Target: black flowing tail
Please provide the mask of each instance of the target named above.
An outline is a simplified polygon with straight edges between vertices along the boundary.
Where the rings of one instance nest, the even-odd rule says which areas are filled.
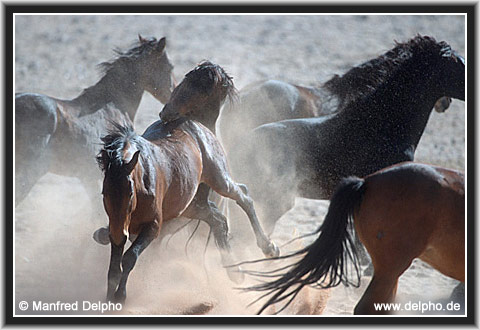
[[[322,232],[315,242],[301,250],[279,259],[288,258],[305,254],[303,258],[291,266],[290,270],[274,281],[260,284],[246,290],[270,291],[258,299],[272,295],[259,311],[258,314],[262,313],[268,306],[289,298],[288,302],[276,313],[279,313],[289,305],[304,286],[314,284],[322,288],[335,287],[341,283],[358,287],[360,283],[359,263],[353,240],[348,227],[353,227],[353,213],[360,204],[365,190],[364,180],[356,177],[350,177],[342,180],[336,189],[331,200],[328,212],[323,223],[315,233]],[[356,281],[350,281],[348,273],[352,266],[356,272]],[[296,287],[289,290],[292,286]],[[349,259],[351,264],[347,262]]]

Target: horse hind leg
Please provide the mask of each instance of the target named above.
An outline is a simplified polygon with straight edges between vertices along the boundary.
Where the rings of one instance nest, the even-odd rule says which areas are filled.
[[[394,305],[387,305],[395,300],[399,277],[410,267],[413,260],[417,255],[415,247],[409,249],[391,232],[386,233],[390,238],[383,244],[377,243],[380,239],[374,235],[375,231],[368,232],[362,231],[363,227],[361,225],[363,217],[355,218],[356,225],[359,235],[371,257],[374,271],[372,279],[367,289],[356,306],[354,312],[356,314],[389,314],[395,311]]]
[[[208,191],[201,191],[206,189],[210,190],[210,188],[205,185],[203,190],[200,186],[198,193],[193,201],[182,215],[189,218],[201,220],[208,224],[214,236],[215,242],[220,252],[222,265],[226,267],[227,274],[232,281],[237,283],[241,283],[245,277],[238,266],[234,267],[228,267],[236,263],[235,262],[229,240],[229,231],[227,218],[221,213],[213,202],[208,201]]]
[[[221,256],[222,264],[226,269],[228,275],[231,280],[236,283],[240,283],[244,281],[244,276],[239,266],[230,267],[235,263],[233,256],[231,247],[229,241],[229,234],[228,223],[227,219],[218,209],[214,203],[209,202],[209,208],[211,212],[211,216],[206,219],[206,221],[209,225],[213,233],[215,240],[217,246],[219,247]]]
[[[275,257],[279,256],[279,249],[275,243],[269,239],[263,230],[258,219],[254,206],[253,201],[249,195],[248,190],[245,185],[235,183],[231,181],[228,188],[222,191],[216,191],[220,194],[233,200],[241,207],[248,217],[256,238],[257,245],[267,257]]]
[[[367,289],[360,300],[357,304],[354,310],[354,315],[390,314],[391,308],[389,303],[393,302],[397,288],[399,275],[391,272],[380,273],[374,274],[370,283]]]

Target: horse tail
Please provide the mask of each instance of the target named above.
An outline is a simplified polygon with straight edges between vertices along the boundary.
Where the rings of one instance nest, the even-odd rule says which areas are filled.
[[[353,213],[359,207],[365,191],[364,179],[354,177],[350,177],[342,180],[333,194],[327,214],[323,223],[314,233],[321,232],[320,236],[310,245],[299,251],[281,258],[288,258],[300,255],[305,255],[302,259],[291,265],[290,270],[274,281],[261,284],[249,289],[269,292],[261,297],[272,295],[260,310],[259,314],[270,305],[288,298],[290,299],[277,313],[281,311],[289,305],[304,286],[314,284],[322,288],[334,287],[342,283],[359,287],[360,281],[359,262],[350,229],[353,229]],[[348,274],[352,267],[355,271],[356,281],[350,281]],[[287,291],[291,286],[295,286],[293,290]],[[351,260],[351,264],[346,261]]]

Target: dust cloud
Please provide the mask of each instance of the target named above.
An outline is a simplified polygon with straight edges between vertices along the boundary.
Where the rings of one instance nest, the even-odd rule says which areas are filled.
[[[15,21],[15,91],[41,93],[61,98],[72,98],[99,79],[95,65],[112,57],[112,47],[125,48],[140,34],[147,36],[167,37],[167,50],[177,78],[181,77],[204,58],[223,66],[232,77],[238,90],[255,81],[277,79],[312,86],[367,60],[391,48],[394,40],[404,41],[418,33],[432,35],[438,40],[445,40],[461,54],[465,54],[465,23],[461,16],[271,16],[162,16],[77,16],[73,15],[39,16],[18,15]],[[97,245],[92,238],[93,231],[108,222],[105,214],[95,210],[79,180],[48,173],[39,180],[28,196],[15,208],[15,288],[15,302],[40,300],[44,302],[105,301],[110,247]],[[242,285],[231,282],[220,262],[220,255],[212,240],[203,254],[209,230],[202,224],[185,252],[185,245],[194,225],[189,225],[173,236],[167,246],[168,235],[161,241],[154,241],[140,257],[129,278],[126,305],[118,314],[137,315],[254,315],[261,305],[246,306],[260,294],[255,292],[243,293],[235,288],[255,284],[258,279],[247,277]],[[463,102],[455,101],[444,114],[433,113],[416,153],[416,160],[464,170],[465,150],[465,106]],[[328,291],[307,289],[285,314],[350,314],[369,281],[367,276],[359,289],[340,287]],[[299,245],[281,246],[293,237],[311,232],[320,225],[328,207],[328,201],[297,199],[295,206],[279,220],[271,237],[281,247],[282,253],[297,250]],[[415,263],[401,278],[398,291],[399,300],[417,299],[422,291],[422,300],[447,298],[457,283],[420,262]],[[248,219],[241,213],[230,208],[228,215],[235,258],[240,261],[264,257],[256,246]],[[135,130],[140,133],[157,118],[162,105],[145,93],[135,120]],[[268,105],[260,103],[258,114]],[[98,195],[92,197],[97,201],[101,198],[99,185]],[[16,308],[16,314],[25,313]]]

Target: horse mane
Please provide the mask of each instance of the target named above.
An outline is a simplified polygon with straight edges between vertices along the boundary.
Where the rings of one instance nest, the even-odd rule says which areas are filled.
[[[124,64],[124,62],[129,61],[135,60],[143,56],[150,54],[155,48],[157,44],[157,40],[154,36],[149,38],[142,38],[142,41],[137,41],[131,45],[128,50],[124,51],[117,47],[113,49],[115,56],[111,60],[101,63],[97,65],[103,75],[105,75],[111,70],[119,66]]]
[[[153,37],[148,38],[142,38],[142,41],[136,41],[127,51],[123,51],[118,48],[114,48],[113,51],[115,54],[114,58],[108,61],[97,64],[101,77],[99,81],[95,85],[85,88],[75,100],[77,100],[83,97],[88,93],[94,91],[95,95],[93,99],[97,103],[91,108],[97,109],[103,105],[106,96],[103,92],[103,88],[99,89],[97,88],[103,83],[105,83],[109,73],[113,72],[119,68],[124,71],[126,63],[136,60],[141,57],[150,54],[154,50],[157,43],[157,39]]]
[[[203,61],[192,70],[185,75],[184,81],[190,85],[200,89],[208,93],[212,90],[212,85],[215,87],[219,85],[224,92],[226,97],[228,97],[230,101],[234,101],[237,96],[237,91],[234,85],[232,76],[231,78],[222,67],[209,61]]]
[[[331,93],[339,98],[341,108],[347,104],[359,98],[369,94],[395,74],[400,67],[413,59],[420,61],[436,56],[439,57],[444,56],[453,57],[455,54],[447,43],[443,41],[437,43],[433,37],[418,35],[404,43],[395,42],[395,47],[376,58],[368,61],[351,69],[342,76],[334,75],[331,79],[324,83],[322,87],[326,89]]]
[[[95,159],[103,173],[110,168],[120,168],[123,164],[123,155],[122,150],[127,142],[135,142],[136,145],[140,147],[140,141],[139,137],[135,132],[133,127],[130,123],[120,124],[115,122],[111,122],[113,128],[108,130],[108,134],[102,137],[103,147]],[[108,157],[104,157],[105,154]]]

